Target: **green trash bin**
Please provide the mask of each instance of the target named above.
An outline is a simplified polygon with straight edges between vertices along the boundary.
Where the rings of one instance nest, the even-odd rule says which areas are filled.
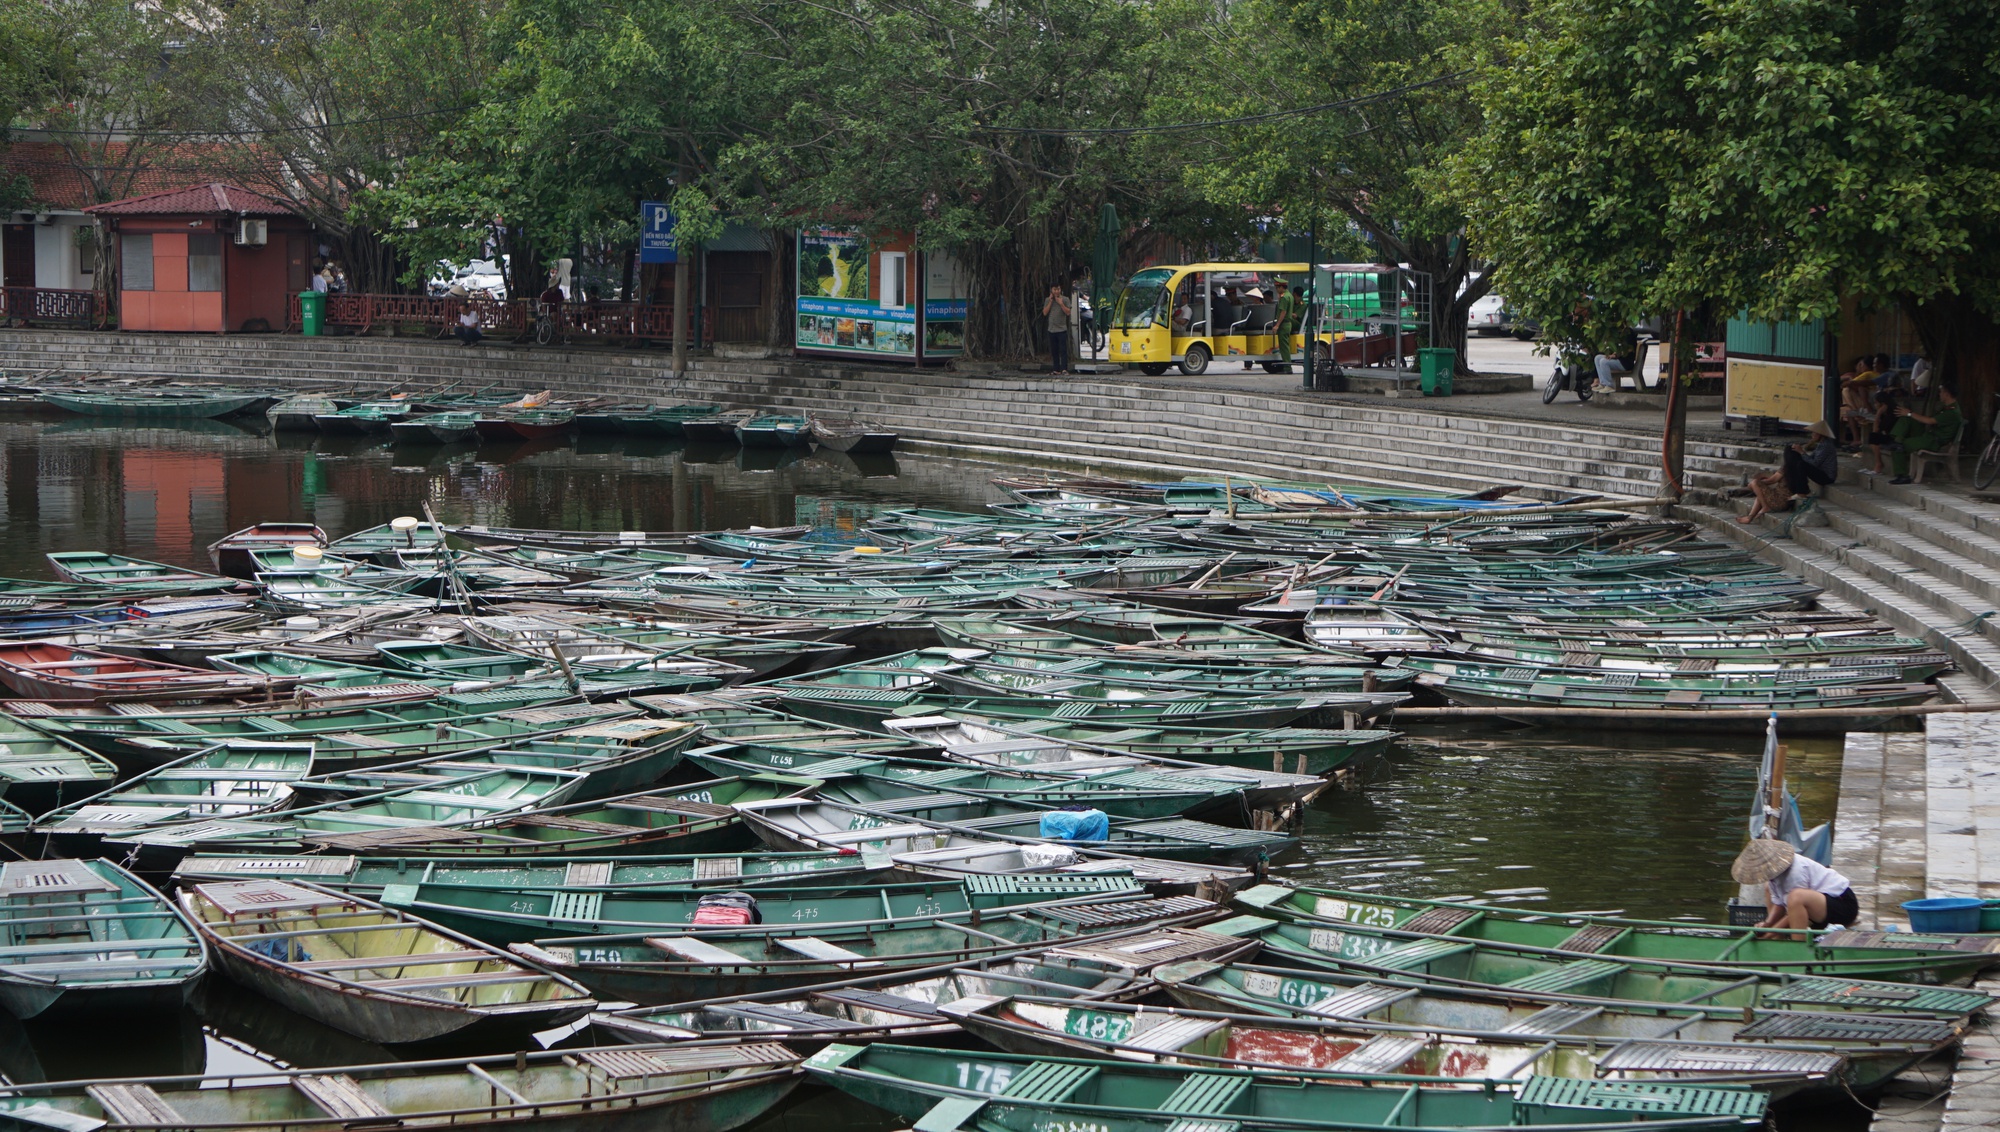
[[[306,336],[322,336],[326,295],[325,292],[307,291],[299,294],[302,334]]]
[[[1418,351],[1418,357],[1422,392],[1428,396],[1452,396],[1455,365],[1455,350],[1448,348],[1423,348]]]

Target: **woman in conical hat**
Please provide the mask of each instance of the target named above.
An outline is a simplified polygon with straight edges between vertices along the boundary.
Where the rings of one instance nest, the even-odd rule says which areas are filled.
[[[1732,878],[1742,884],[1764,884],[1766,892],[1767,916],[1760,926],[1819,931],[1832,925],[1854,927],[1859,917],[1858,900],[1845,876],[1798,853],[1789,842],[1761,837],[1749,843],[1732,865]]]

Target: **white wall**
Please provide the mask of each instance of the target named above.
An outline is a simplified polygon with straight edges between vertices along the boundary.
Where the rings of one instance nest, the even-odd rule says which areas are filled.
[[[75,241],[75,229],[88,222],[82,216],[57,215],[51,225],[38,226],[36,230],[36,287],[57,289],[89,289],[89,277],[83,274]]]

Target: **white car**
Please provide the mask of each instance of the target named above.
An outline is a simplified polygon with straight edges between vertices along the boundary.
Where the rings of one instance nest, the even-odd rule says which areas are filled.
[[[1467,331],[1482,335],[1498,335],[1511,333],[1513,329],[1513,314],[1507,307],[1504,298],[1497,294],[1489,293],[1474,301],[1468,311]]]

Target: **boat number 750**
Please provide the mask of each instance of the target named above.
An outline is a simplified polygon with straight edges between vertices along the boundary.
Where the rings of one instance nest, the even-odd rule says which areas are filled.
[[[1002,1092],[1011,1081],[1014,1071],[1011,1066],[982,1063],[956,1063],[958,1087],[984,1093],[995,1094]]]

